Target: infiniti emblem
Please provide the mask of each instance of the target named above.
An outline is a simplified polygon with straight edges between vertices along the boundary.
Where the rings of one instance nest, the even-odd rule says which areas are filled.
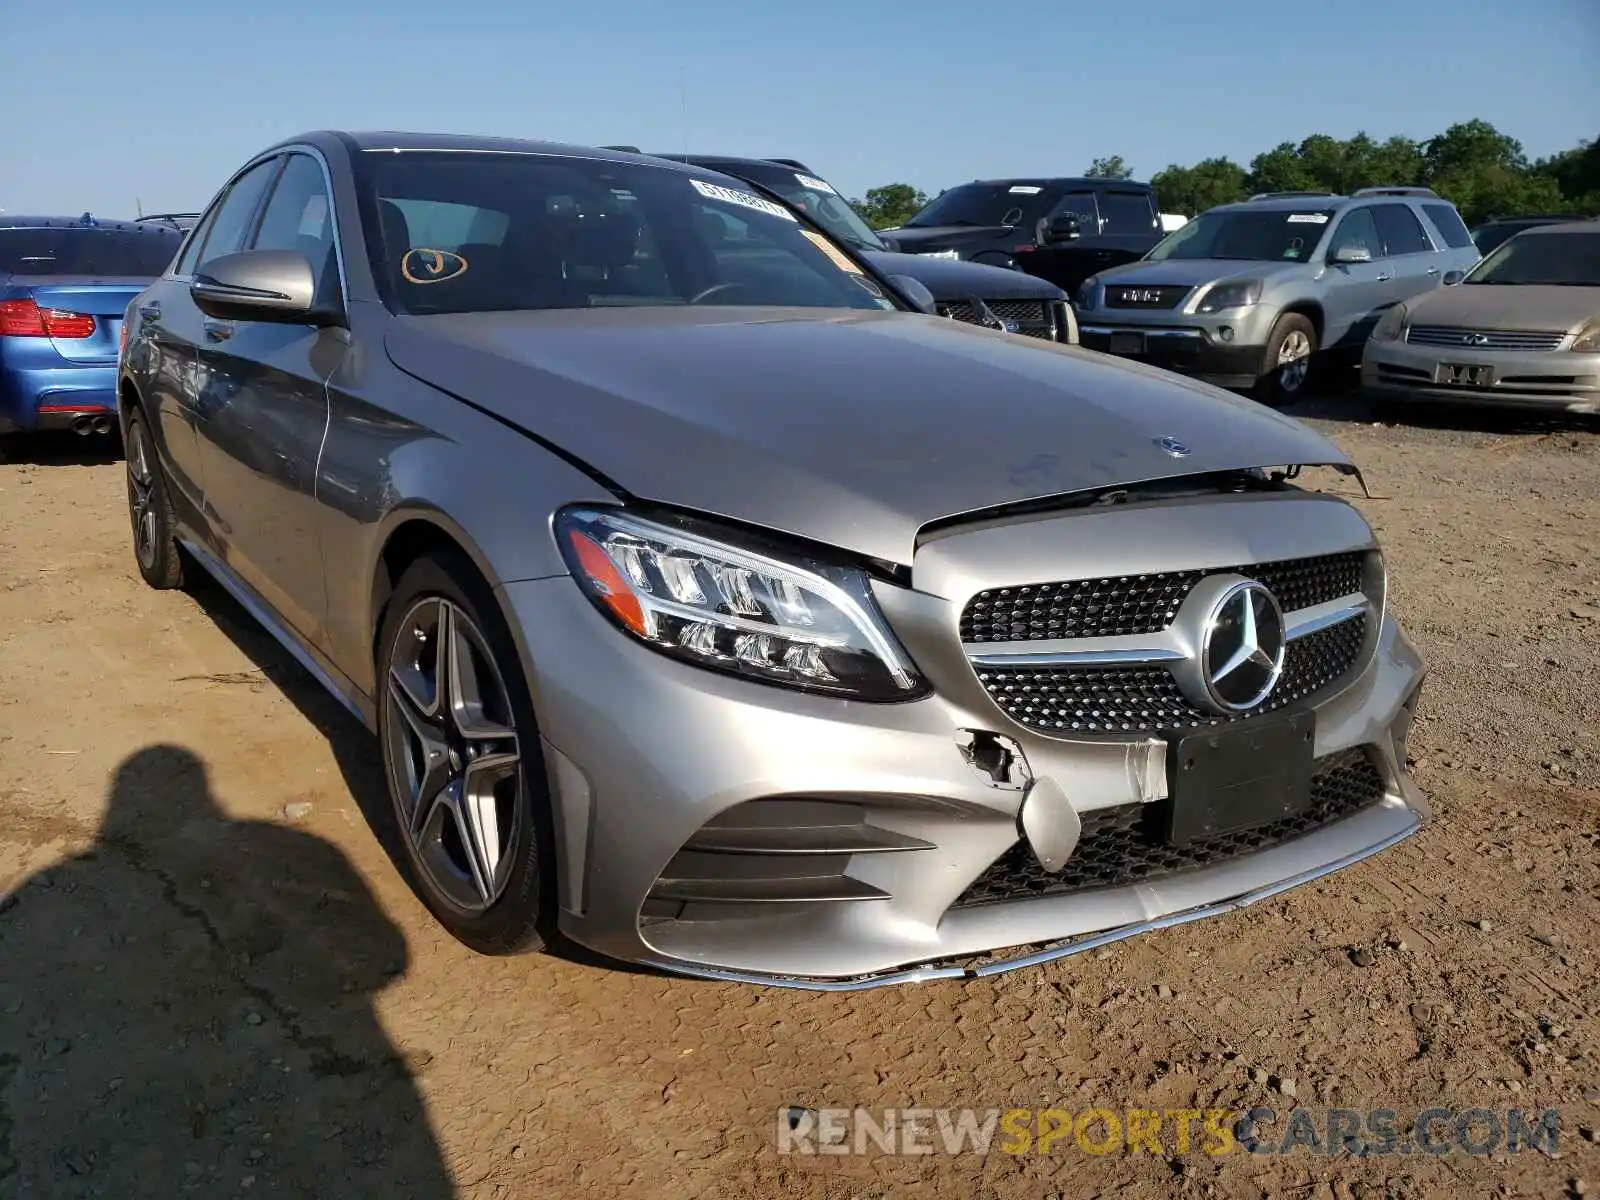
[[[1270,695],[1283,671],[1287,643],[1284,616],[1276,597],[1262,584],[1252,580],[1241,580],[1228,587],[1213,604],[1204,626],[1200,668],[1208,699],[1219,713],[1240,713],[1256,707]]]
[[[1165,436],[1154,440],[1156,445],[1169,455],[1175,458],[1187,457],[1190,453],[1189,446],[1170,436]]]
[[[1485,334],[1480,332],[1465,335],[1462,339],[1463,344],[1477,346],[1485,346],[1489,344],[1490,338]]]

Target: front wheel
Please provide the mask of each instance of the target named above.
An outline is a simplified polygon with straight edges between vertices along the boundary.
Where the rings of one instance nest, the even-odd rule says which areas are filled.
[[[531,702],[512,639],[491,593],[466,563],[445,557],[421,559],[405,571],[387,608],[379,641],[379,731],[389,790],[415,889],[436,918],[460,941],[482,954],[507,954],[544,948],[546,923],[553,915],[553,843],[549,796]]]
[[[1283,316],[1276,322],[1266,343],[1262,362],[1253,392],[1256,399],[1269,404],[1281,404],[1293,401],[1303,393],[1317,345],[1317,335],[1313,325],[1306,317],[1291,313]]]

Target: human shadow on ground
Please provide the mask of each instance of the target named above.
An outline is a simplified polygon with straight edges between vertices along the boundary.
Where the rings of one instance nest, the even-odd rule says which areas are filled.
[[[456,1195],[414,1079],[414,1066],[389,1041],[375,1016],[374,997],[406,967],[406,942],[341,851],[316,836],[286,826],[226,817],[211,796],[202,760],[181,746],[153,745],[132,755],[117,770],[105,819],[92,848],[33,876],[0,902],[0,1196],[213,1197],[450,1197]]]

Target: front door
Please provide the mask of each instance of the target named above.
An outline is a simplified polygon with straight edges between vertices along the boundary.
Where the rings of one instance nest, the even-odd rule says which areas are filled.
[[[1395,274],[1394,265],[1384,257],[1384,246],[1369,207],[1349,210],[1343,215],[1330,238],[1326,252],[1324,348],[1359,351],[1388,303]],[[1342,263],[1334,261],[1338,252],[1346,247],[1365,249],[1371,257],[1365,262]]]
[[[224,562],[308,642],[320,642],[325,612],[325,588],[314,491],[328,408],[325,384],[349,346],[344,331],[304,325],[207,319],[199,353],[201,394],[198,434],[205,479],[206,506]],[[246,249],[295,250],[305,255],[318,279],[322,297],[336,297],[339,286],[328,191],[320,162],[307,154],[289,154]]]

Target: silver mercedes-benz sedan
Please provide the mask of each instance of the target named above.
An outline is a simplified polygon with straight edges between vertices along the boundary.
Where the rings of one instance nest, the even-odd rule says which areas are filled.
[[[456,938],[486,954],[541,947],[559,934],[602,953],[693,974],[833,989],[1002,970],[1262,899],[1381,851],[1418,829],[1427,807],[1407,776],[1405,746],[1424,666],[1385,608],[1385,569],[1371,529],[1351,504],[1307,486],[1317,466],[1355,473],[1343,452],[1296,421],[1202,384],[1093,353],[924,315],[912,293],[771,197],[713,172],[620,153],[511,140],[321,132],[255,156],[221,190],[165,275],[130,305],[120,379],[134,553],[148,583],[173,588],[199,568],[217,579],[377,736],[414,889]]]

